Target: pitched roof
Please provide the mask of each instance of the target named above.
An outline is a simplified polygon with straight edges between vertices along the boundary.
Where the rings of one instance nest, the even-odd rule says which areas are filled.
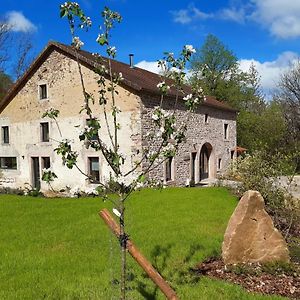
[[[156,85],[161,81],[161,77],[159,75],[137,67],[130,67],[130,65],[115,60],[111,60],[112,71],[117,73],[121,72],[124,79],[122,82],[125,86],[129,87],[139,92],[143,91],[151,94],[160,95],[159,90]],[[74,59],[76,58],[76,50],[71,46],[51,41],[40,54],[24,74],[12,87],[0,103],[0,112],[3,110],[25,84],[30,77],[39,67],[52,51],[56,50],[65,55],[67,55]],[[80,62],[88,67],[93,68],[99,66],[99,59],[89,52],[82,50],[78,50],[78,58]],[[236,112],[236,110],[232,108],[227,104],[219,101],[215,98],[208,95],[203,103],[203,105],[209,106],[228,111]],[[176,93],[175,88],[171,88],[168,93],[168,96],[175,97]],[[191,92],[191,88],[186,85],[183,88],[185,93],[187,94]],[[102,60],[104,64],[108,64],[108,59],[102,56]],[[172,80],[165,81],[170,84]]]

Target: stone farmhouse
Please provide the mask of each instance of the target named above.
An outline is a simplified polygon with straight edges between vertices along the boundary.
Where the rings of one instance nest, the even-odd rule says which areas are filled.
[[[55,42],[50,42],[33,63],[28,70],[14,85],[0,104],[0,119],[1,141],[0,152],[1,184],[6,187],[17,188],[29,184],[36,188],[46,189],[47,185],[41,181],[42,168],[50,168],[59,176],[53,183],[54,189],[77,186],[83,189],[93,186],[100,180],[107,180],[111,171],[101,154],[85,147],[78,139],[78,131],[75,126],[85,127],[88,116],[79,113],[82,107],[82,94],[75,51],[72,47]],[[186,120],[186,113],[183,109],[183,101],[180,101],[177,119],[188,123],[187,140],[180,148],[177,155],[149,174],[150,178],[158,178],[171,185],[185,185],[188,179],[197,183],[207,178],[215,178],[218,173],[222,173],[236,155],[236,111],[213,97],[206,97],[205,102]],[[121,108],[120,119],[120,149],[126,157],[125,169],[132,168],[134,157],[147,143],[146,133],[151,130],[152,122],[151,116],[154,106],[159,104],[159,92],[157,85],[161,80],[160,75],[117,61],[112,61],[113,71],[122,73],[124,79],[118,88],[119,94],[116,105]],[[79,152],[78,167],[94,178],[93,183],[75,168],[70,170],[62,164],[62,159],[53,151],[61,139],[60,130],[63,137],[73,141],[72,148]],[[80,50],[78,58],[81,65],[87,90],[97,96],[97,75],[93,72],[96,62],[95,58],[91,53]],[[57,121],[59,128],[53,119],[42,118],[42,115],[50,106],[61,111]],[[174,105],[175,92],[171,89],[163,105],[165,109],[172,109]],[[99,132],[104,141],[110,142],[105,126]],[[103,113],[99,105],[94,106],[95,115],[100,117]]]

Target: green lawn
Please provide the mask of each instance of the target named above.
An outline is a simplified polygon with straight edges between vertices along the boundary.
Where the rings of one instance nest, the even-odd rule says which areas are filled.
[[[0,195],[0,299],[118,299],[119,254],[117,242],[97,214],[102,207],[111,208],[109,204],[95,198],[65,199],[53,199],[22,197],[11,195]],[[278,297],[270,297],[249,294],[240,287],[204,277],[197,282],[187,273],[188,268],[209,256],[219,254],[223,235],[228,220],[237,202],[224,188],[173,188],[161,191],[145,190],[135,193],[128,202],[127,215],[128,231],[133,241],[160,271],[176,290],[182,300],[211,299],[282,299]],[[129,288],[128,299],[165,299],[130,257],[129,262]]]

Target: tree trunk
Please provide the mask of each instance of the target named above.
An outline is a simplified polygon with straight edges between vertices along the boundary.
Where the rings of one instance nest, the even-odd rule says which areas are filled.
[[[120,212],[121,213],[120,220],[120,235],[121,255],[121,287],[120,285],[121,291],[121,300],[125,300],[126,298],[126,253],[127,245],[126,247],[127,240],[127,236],[125,232],[125,222],[124,213],[125,209],[123,199],[121,199],[121,203]]]

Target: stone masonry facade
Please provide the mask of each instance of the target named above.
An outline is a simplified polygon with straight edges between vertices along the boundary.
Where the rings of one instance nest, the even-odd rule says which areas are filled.
[[[148,176],[153,179],[161,180],[170,185],[182,186],[191,180],[192,168],[194,166],[195,183],[200,182],[200,152],[204,144],[209,145],[209,154],[208,165],[209,171],[208,178],[216,178],[218,174],[223,173],[230,164],[235,155],[234,150],[236,146],[236,113],[232,111],[227,111],[204,105],[200,105],[195,112],[188,113],[181,100],[178,104],[178,109],[176,113],[176,121],[178,124],[182,122],[187,123],[186,141],[181,144],[172,164],[173,171],[172,180],[166,182],[165,177],[165,164],[161,164],[160,167],[155,168]],[[142,143],[144,146],[149,145],[145,133],[154,131],[154,124],[152,118],[152,113],[155,106],[159,105],[160,99],[157,97],[149,95],[143,95],[142,98]],[[174,99],[166,99],[163,103],[163,109],[170,112],[174,111]],[[158,140],[149,147],[153,150],[157,149],[159,142]],[[227,123],[227,137],[224,136],[224,127]],[[192,156],[194,156],[194,164],[192,165]]]

